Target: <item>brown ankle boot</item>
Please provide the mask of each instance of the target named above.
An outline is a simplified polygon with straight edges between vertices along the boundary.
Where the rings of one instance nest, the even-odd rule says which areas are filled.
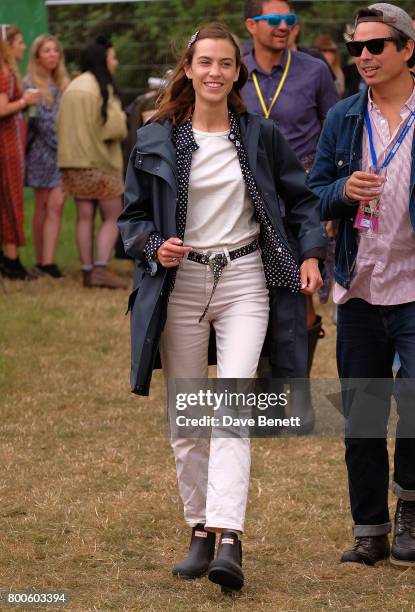
[[[103,287],[115,289],[119,288],[121,289],[125,289],[128,287],[128,283],[123,280],[106,266],[94,266],[90,276],[90,287]]]

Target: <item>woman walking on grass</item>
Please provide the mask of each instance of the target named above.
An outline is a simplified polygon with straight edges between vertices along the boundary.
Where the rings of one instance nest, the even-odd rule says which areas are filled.
[[[39,98],[39,91],[32,89],[23,93],[16,63],[23,58],[25,46],[21,32],[14,26],[2,24],[0,28],[0,273],[6,277],[15,280],[29,280],[33,278],[24,267],[20,261],[18,254],[19,248],[25,244],[23,225],[24,217],[23,200],[25,127],[22,111],[28,107],[36,104]]]
[[[127,172],[124,211],[118,220],[126,251],[136,259],[135,289],[130,299],[132,314],[132,386],[135,393],[147,395],[158,346],[166,379],[206,379],[208,374],[208,346],[211,324],[216,332],[218,378],[253,379],[268,326],[269,301],[268,286],[279,285],[293,290],[315,290],[321,282],[316,259],[308,262],[301,275],[283,229],[275,186],[281,194],[300,233],[304,210],[319,203],[305,185],[305,173],[272,121],[246,113],[240,93],[247,77],[237,42],[222,25],[205,26],[193,35],[170,80],[169,85],[151,124],[139,129]],[[173,574],[181,578],[197,578],[206,574],[226,592],[239,591],[243,585],[241,536],[243,532],[250,471],[250,441],[243,437],[225,438],[214,436],[210,439],[172,438],[180,494],[183,501],[185,521],[192,530],[189,556],[173,568]],[[220,542],[215,560],[214,555],[217,534]]]
[[[126,119],[113,80],[118,64],[114,48],[109,40],[99,35],[96,41],[85,48],[81,56],[81,75],[72,81],[63,94],[57,122],[58,128],[58,164],[61,170],[64,193],[75,197],[77,212],[77,222],[76,231],[78,248],[83,274],[83,286],[92,287],[126,288],[127,284],[107,267],[118,236],[117,219],[122,207],[121,196],[124,190],[121,142],[127,135]],[[96,248],[94,254],[94,223],[96,206],[99,208],[102,220],[96,239]]]
[[[56,246],[60,229],[64,202],[64,195],[62,191],[60,174],[57,165],[57,149],[56,118],[60,103],[61,95],[69,82],[64,63],[63,51],[58,40],[49,34],[45,34],[36,38],[31,47],[28,74],[25,80],[25,88],[37,88],[41,94],[34,116],[29,118],[26,154],[26,184],[34,189],[35,205],[32,223],[32,230],[36,259],[35,271],[56,278],[63,276],[55,261]]]

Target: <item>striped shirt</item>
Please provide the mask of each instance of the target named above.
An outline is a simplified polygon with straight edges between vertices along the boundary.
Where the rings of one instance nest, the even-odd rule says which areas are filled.
[[[410,180],[412,157],[411,153],[414,134],[414,123],[387,169],[387,178],[380,201],[379,234],[373,238],[360,236],[355,268],[349,291],[336,283],[333,296],[335,303],[342,304],[352,298],[360,298],[373,305],[395,305],[415,301],[415,237],[409,217]],[[368,108],[372,126],[374,147],[380,164],[383,162],[387,153],[394,144],[411,112],[415,110],[415,86],[412,95],[400,109],[401,123],[391,136],[388,122],[372,99],[369,92]],[[362,153],[362,169],[370,168],[371,159],[368,135],[366,125],[363,132]]]

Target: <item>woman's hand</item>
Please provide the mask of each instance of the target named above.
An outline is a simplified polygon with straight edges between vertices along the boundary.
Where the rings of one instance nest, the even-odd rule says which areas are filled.
[[[319,260],[316,258],[310,258],[305,260],[304,260],[300,267],[301,281],[301,293],[307,295],[311,295],[320,288],[322,287],[323,281],[319,269]]]
[[[24,91],[23,98],[26,102],[26,106],[32,106],[37,104],[40,99],[40,89],[30,88]]]
[[[180,261],[186,253],[192,252],[192,247],[188,246],[179,246],[184,243],[177,237],[172,237],[167,240],[161,245],[157,251],[157,260],[163,267],[170,268],[174,267],[179,265]]]

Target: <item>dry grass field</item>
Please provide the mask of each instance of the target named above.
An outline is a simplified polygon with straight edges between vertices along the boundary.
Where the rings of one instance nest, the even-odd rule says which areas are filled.
[[[160,372],[155,375],[150,398],[138,398],[129,392],[129,339],[128,318],[124,316],[128,292],[82,289],[74,262],[63,282],[44,279],[28,284],[7,282],[0,286],[0,429],[1,445],[0,560],[0,590],[66,591],[71,599],[67,609],[85,612],[92,610],[141,611],[293,611],[323,610],[408,611],[414,609],[415,572],[395,569],[386,564],[377,569],[338,564],[340,552],[352,541],[341,440],[310,438],[254,440],[252,478],[244,544],[245,589],[234,599],[224,598],[216,586],[205,579],[190,583],[177,581],[170,575],[172,565],[186,550],[189,534],[183,523],[173,462],[165,430],[164,393]],[[335,376],[334,353],[335,328],[330,324],[330,307],[323,307],[327,337],[319,343],[313,376]],[[129,262],[118,262],[117,269],[127,276],[130,272]]]

